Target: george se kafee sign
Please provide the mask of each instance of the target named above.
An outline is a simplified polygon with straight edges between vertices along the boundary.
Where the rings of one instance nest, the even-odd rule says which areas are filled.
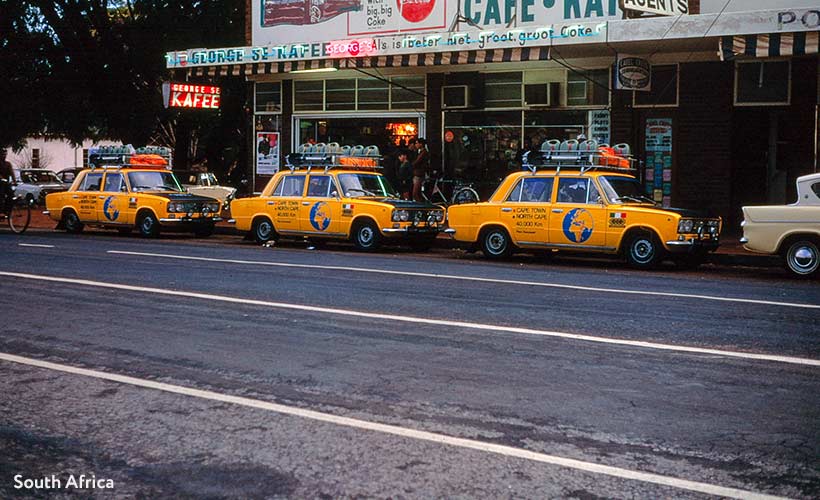
[[[163,91],[166,107],[202,109],[220,109],[221,91],[220,87],[194,84],[169,82],[163,85]]]

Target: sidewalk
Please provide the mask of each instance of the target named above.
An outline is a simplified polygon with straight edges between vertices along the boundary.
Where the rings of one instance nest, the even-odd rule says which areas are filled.
[[[718,250],[709,256],[709,262],[719,265],[726,266],[761,267],[781,267],[781,259],[776,256],[756,254],[744,250],[737,235],[725,235]],[[42,213],[43,207],[38,207],[32,211],[32,219],[30,227],[38,229],[54,229],[57,223]],[[225,235],[238,235],[233,225],[224,221],[217,224],[216,234]],[[436,246],[440,248],[458,248],[458,244],[448,236],[440,234]]]

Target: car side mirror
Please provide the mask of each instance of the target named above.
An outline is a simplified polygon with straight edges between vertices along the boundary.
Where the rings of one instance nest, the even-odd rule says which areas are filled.
[[[340,199],[338,192],[336,190],[332,190],[330,194],[331,196],[332,197],[336,199]]]

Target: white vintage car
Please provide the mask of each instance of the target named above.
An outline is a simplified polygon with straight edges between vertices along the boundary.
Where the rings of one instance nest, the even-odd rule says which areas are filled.
[[[782,206],[754,206],[742,207],[744,219],[741,225],[744,234],[740,241],[747,250],[758,253],[778,254],[783,257],[786,267],[796,275],[804,277],[819,275],[820,264],[820,173],[815,173],[797,178],[797,189],[798,199],[794,204]]]

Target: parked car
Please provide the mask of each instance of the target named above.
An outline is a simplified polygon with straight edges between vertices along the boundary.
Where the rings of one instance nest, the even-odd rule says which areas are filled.
[[[305,161],[317,161],[316,165],[302,163],[302,154],[289,155],[289,163],[294,156],[298,165],[291,170],[280,171],[270,180],[260,196],[236,199],[231,204],[232,219],[238,230],[243,231],[260,243],[287,237],[350,240],[360,251],[375,251],[386,239],[401,242],[420,250],[429,248],[443,228],[445,213],[442,208],[427,202],[419,203],[400,199],[384,176],[376,170],[376,158],[340,154],[316,155]]]
[[[817,276],[820,272],[820,173],[800,176],[796,181],[798,200],[791,205],[775,206],[746,206],[742,208],[744,219],[742,223],[743,235],[741,242],[747,250],[758,253],[772,254],[781,256],[787,269],[796,275],[802,277]]]
[[[214,174],[209,172],[183,171],[176,171],[175,173],[182,184],[187,190],[191,194],[213,198],[220,201],[223,208],[227,208],[231,201],[236,195],[237,189],[233,187],[221,185]]]
[[[66,187],[57,177],[54,172],[46,169],[21,169],[16,172],[15,178],[17,183],[16,190],[17,195],[23,197],[30,203],[44,204],[46,195],[50,193],[65,191]]]
[[[481,249],[486,257],[496,259],[508,257],[517,250],[597,253],[623,256],[633,268],[653,268],[669,255],[680,266],[693,267],[703,262],[708,254],[718,247],[722,220],[691,210],[664,208],[645,196],[643,187],[633,174],[629,159],[596,154],[597,145],[583,153],[577,153],[577,144],[570,144],[567,149],[545,154],[543,159],[529,170],[513,173],[504,180],[487,202],[453,205],[448,208],[448,233],[455,239]]]
[[[136,228],[143,237],[156,237],[160,231],[170,229],[190,231],[201,237],[213,234],[215,222],[220,221],[220,203],[214,199],[186,193],[168,166],[162,164],[163,158],[158,155],[146,154],[122,155],[123,161],[82,171],[69,191],[49,194],[46,198],[46,214],[59,223],[59,227],[71,233],[80,233],[86,225],[117,229],[125,234]]]
[[[57,178],[62,182],[67,190],[72,185],[77,176],[83,169],[83,167],[69,167],[61,170],[56,173]]]

